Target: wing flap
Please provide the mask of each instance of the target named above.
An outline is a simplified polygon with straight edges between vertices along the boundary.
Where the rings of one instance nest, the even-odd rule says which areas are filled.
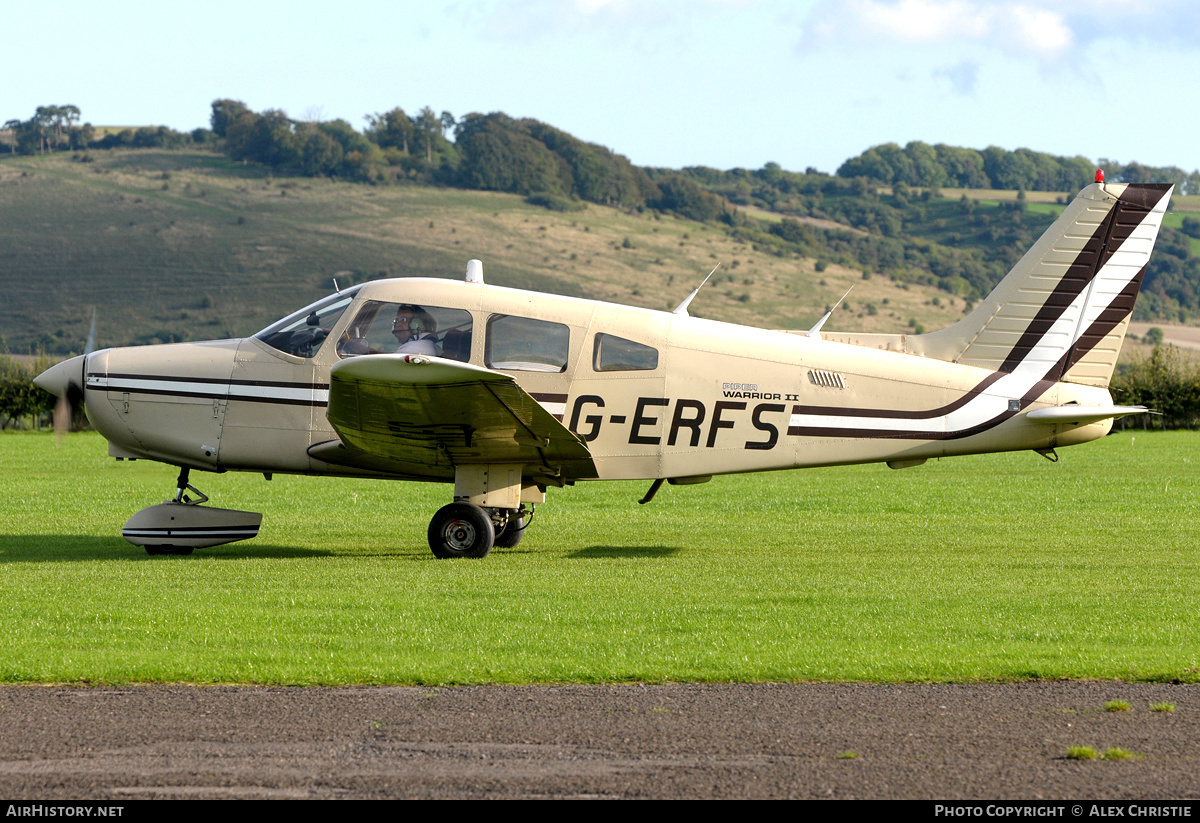
[[[525,465],[525,476],[550,479],[596,477],[596,470],[587,446],[517,384],[511,376],[477,366],[441,358],[412,355],[388,354],[359,357],[342,361],[332,368],[327,416],[346,450],[337,461],[414,476],[453,479],[456,465],[505,463]],[[326,449],[330,456],[340,454]]]

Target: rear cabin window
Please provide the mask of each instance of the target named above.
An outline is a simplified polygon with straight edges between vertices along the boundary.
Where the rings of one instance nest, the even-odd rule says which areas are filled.
[[[596,335],[594,342],[593,361],[593,369],[600,372],[617,371],[655,370],[658,364],[658,350],[652,347],[610,334],[601,333]]]
[[[369,301],[363,304],[338,341],[338,354],[343,357],[383,353],[406,353],[438,356],[461,361],[468,361],[471,349],[472,316],[464,310],[425,305],[377,301]]]
[[[569,351],[569,327],[563,324],[517,316],[495,315],[488,322],[485,355],[485,362],[488,367],[501,370],[520,371],[564,372],[567,364]]]

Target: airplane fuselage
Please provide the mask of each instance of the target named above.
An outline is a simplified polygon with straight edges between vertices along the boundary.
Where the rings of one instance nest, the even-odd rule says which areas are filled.
[[[472,333],[461,355],[470,363],[513,375],[519,386],[584,440],[594,459],[596,479],[680,478],[860,462],[895,461],[1014,449],[1042,449],[1094,439],[1108,432],[1109,422],[1048,426],[1023,419],[1028,410],[1072,402],[1099,406],[1110,402],[1107,390],[1012,375],[905,354],[651,310],[472,283],[429,279],[373,281],[355,291],[310,358],[280,350],[257,338],[102,350],[87,358],[88,415],[117,457],[146,458],[199,469],[321,474],[379,474],[317,459],[309,449],[338,437],[325,415],[332,366],[340,360],[338,345],[364,305],[403,303],[461,311]],[[525,318],[552,325],[560,362],[497,361],[491,336],[499,318]],[[429,471],[398,476],[452,481],[453,472],[431,466]],[[610,362],[604,362],[604,346],[615,340],[623,347]]]

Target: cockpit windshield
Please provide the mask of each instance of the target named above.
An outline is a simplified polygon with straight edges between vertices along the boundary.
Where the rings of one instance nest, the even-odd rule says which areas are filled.
[[[298,357],[309,358],[313,357],[359,289],[351,288],[329,296],[282,319],[255,335],[257,339],[278,350]]]

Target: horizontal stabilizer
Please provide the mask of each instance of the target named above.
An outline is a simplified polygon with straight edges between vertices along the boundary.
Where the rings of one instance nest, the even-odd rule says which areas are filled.
[[[1147,413],[1149,409],[1143,406],[1096,406],[1064,405],[1033,410],[1026,415],[1027,419],[1049,423],[1060,423],[1064,422],[1079,423],[1089,423],[1111,418],[1113,419],[1135,414]]]

